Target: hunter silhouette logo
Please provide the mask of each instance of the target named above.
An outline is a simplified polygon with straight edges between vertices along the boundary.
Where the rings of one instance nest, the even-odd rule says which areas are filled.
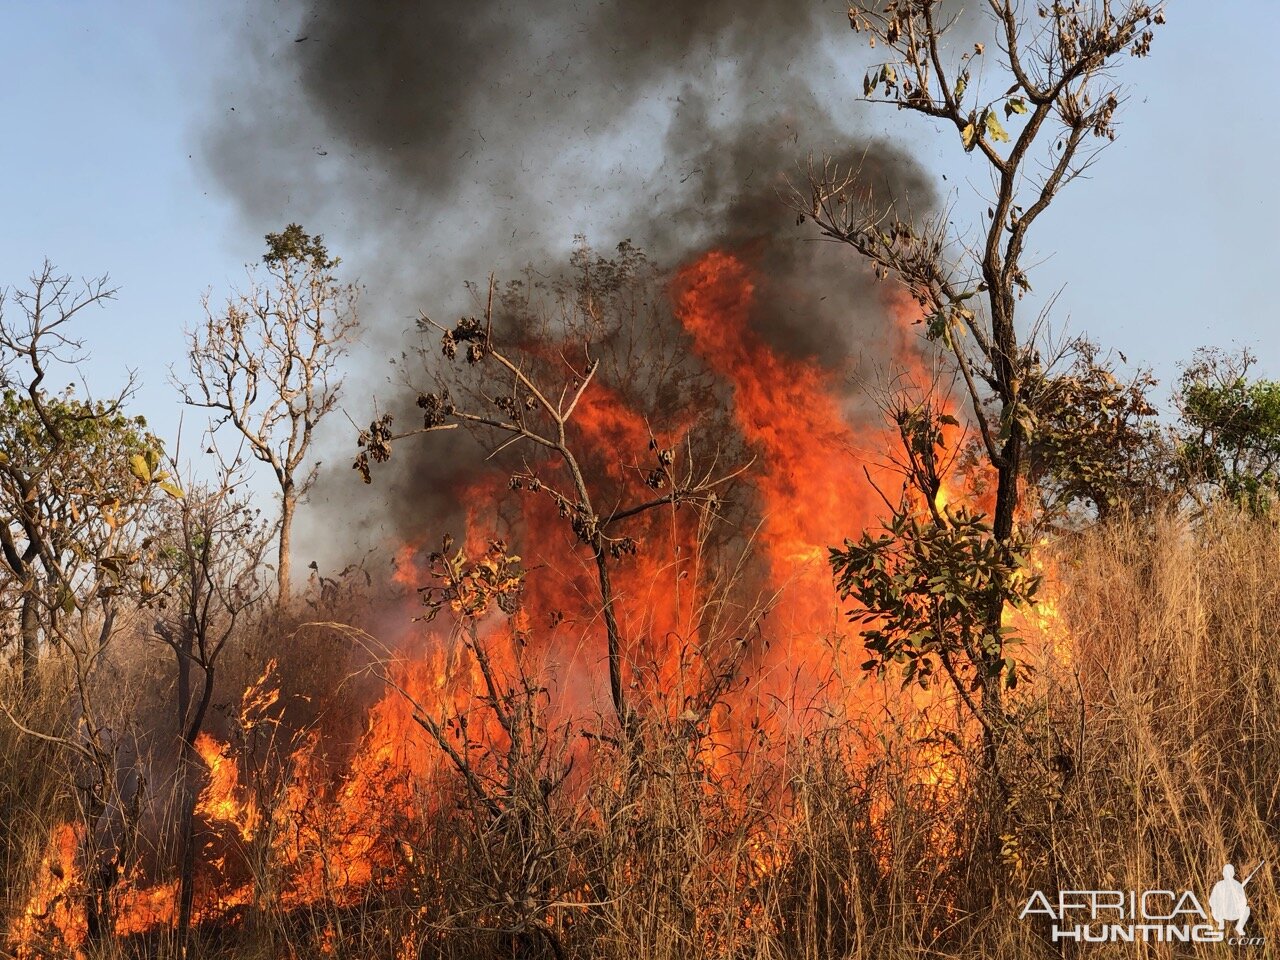
[[[1214,919],[1220,928],[1228,922],[1234,921],[1236,925],[1235,929],[1238,936],[1244,936],[1245,926],[1251,912],[1248,903],[1245,888],[1253,877],[1265,862],[1265,859],[1247,875],[1243,882],[1236,881],[1234,867],[1230,864],[1223,865],[1222,878],[1215,884],[1209,899],[1209,905]]]
[[[1019,920],[1040,915],[1051,921],[1050,934],[1054,943],[1070,940],[1080,943],[1199,943],[1224,942],[1233,946],[1262,946],[1263,936],[1246,936],[1245,927],[1252,914],[1245,889],[1266,861],[1259,862],[1242,881],[1237,880],[1234,866],[1227,863],[1209,895],[1206,908],[1193,890],[1163,889],[1125,890],[1078,889],[1058,891],[1055,901],[1036,889],[1020,911]]]

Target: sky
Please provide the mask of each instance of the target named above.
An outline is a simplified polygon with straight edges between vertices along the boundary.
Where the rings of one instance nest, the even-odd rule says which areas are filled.
[[[0,286],[18,285],[46,257],[76,277],[109,274],[119,293],[117,301],[88,318],[83,330],[90,357],[82,370],[95,395],[112,393],[134,369],[141,383],[134,404],[166,438],[175,434],[182,408],[168,382],[170,366],[183,363],[183,328],[200,320],[202,293],[224,296],[259,252],[263,233],[281,224],[259,221],[239,210],[209,172],[206,133],[217,112],[234,107],[237,29],[248,8],[232,3],[0,2]],[[1280,344],[1274,336],[1270,274],[1280,256],[1280,196],[1273,174],[1280,138],[1280,101],[1272,95],[1274,39],[1280,26],[1280,6],[1266,0],[1173,0],[1151,57],[1123,68],[1129,90],[1117,142],[1106,149],[1088,179],[1072,184],[1038,226],[1035,247],[1042,262],[1031,276],[1039,296],[1061,291],[1054,318],[1059,327],[1087,333],[1135,363],[1150,366],[1167,386],[1198,345],[1247,346],[1258,355],[1262,373],[1280,377]],[[908,140],[915,154],[957,188],[959,203],[971,202],[965,170],[954,165],[955,142],[918,126],[904,131],[893,110],[864,105],[866,130]],[[344,249],[341,223],[325,228],[332,249]],[[850,67],[849,99],[860,89],[861,68]],[[834,10],[833,32],[844,27]]]
[[[169,367],[183,358],[183,327],[199,319],[201,292],[234,280],[258,243],[202,172],[197,138],[213,97],[207,76],[224,55],[228,25],[190,5],[99,2],[4,3],[0,3],[0,121],[4,130],[0,142],[0,286],[20,286],[45,258],[74,278],[108,275],[119,296],[110,306],[85,316],[81,329],[89,356],[84,376],[95,396],[113,395],[134,369],[141,385],[134,404],[168,438],[177,430],[179,404],[167,382]]]

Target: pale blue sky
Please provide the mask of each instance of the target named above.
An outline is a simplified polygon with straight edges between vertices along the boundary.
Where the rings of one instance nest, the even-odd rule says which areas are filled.
[[[134,366],[144,384],[136,403],[166,435],[175,427],[178,406],[165,378],[169,364],[181,361],[181,327],[197,318],[202,290],[224,291],[257,253],[262,233],[280,224],[246,222],[207,173],[200,138],[214,112],[228,108],[239,5],[227,3],[0,2],[0,285],[18,282],[46,255],[73,274],[111,273],[121,297],[85,331],[94,355],[87,372],[97,393],[107,393]],[[1280,5],[1262,0],[1174,0],[1150,59],[1125,70],[1132,97],[1124,109],[1120,140],[1106,151],[1088,181],[1075,184],[1038,228],[1038,249],[1052,257],[1032,276],[1039,292],[1066,285],[1057,316],[1169,378],[1198,344],[1247,344],[1259,354],[1265,372],[1280,376],[1280,345],[1271,334],[1275,314],[1268,280],[1280,253],[1280,197],[1273,174],[1280,132],[1280,103],[1274,95],[1273,45],[1280,26]],[[949,170],[955,143],[923,136],[914,147],[926,162]],[[898,114],[867,107],[869,129],[893,134]],[[342,224],[324,226],[333,246],[343,249]],[[861,73],[850,77],[851,98]]]
[[[134,406],[170,436],[176,424],[177,405],[166,381],[168,365],[182,358],[182,326],[198,316],[200,293],[212,284],[225,284],[257,246],[253,230],[245,230],[219,192],[202,176],[196,137],[210,107],[210,83],[230,32],[223,18],[189,4],[86,2],[0,2],[0,240],[0,284],[13,287],[47,256],[74,277],[107,274],[120,290],[116,303],[87,317],[83,330],[93,355],[86,374],[95,394],[109,394],[124,381],[126,368],[136,368],[142,387]]]

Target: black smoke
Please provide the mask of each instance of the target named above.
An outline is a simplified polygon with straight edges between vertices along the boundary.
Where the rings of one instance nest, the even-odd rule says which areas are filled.
[[[528,5],[493,1],[354,4],[340,0],[282,0],[247,7],[242,56],[222,83],[225,98],[205,145],[209,167],[249,221],[262,233],[292,219],[324,232],[366,285],[367,368],[349,383],[346,406],[357,423],[370,420],[373,394],[405,426],[414,419],[413,396],[386,378],[385,356],[397,352],[417,310],[428,309],[446,318],[471,308],[461,283],[532,266],[550,276],[560,269],[575,234],[586,234],[600,249],[630,237],[657,261],[674,266],[713,243],[749,250],[765,278],[753,320],[758,333],[778,350],[820,360],[834,369],[887,360],[883,297],[847,249],[816,241],[783,200],[792,182],[803,180],[806,158],[832,154],[858,167],[880,197],[906,198],[917,211],[933,203],[929,179],[907,153],[859,133],[854,101],[861,77],[861,46],[848,29],[844,7],[786,0],[742,4],[731,0],[605,0]],[[350,470],[351,430],[343,423],[315,499],[369,530],[389,520],[381,504],[396,502],[390,518],[402,532],[428,524],[457,529],[456,498],[483,454],[460,434],[413,449],[404,445],[376,480],[391,494],[365,498]]]

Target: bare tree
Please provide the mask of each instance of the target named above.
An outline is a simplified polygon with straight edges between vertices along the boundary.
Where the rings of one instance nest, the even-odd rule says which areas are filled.
[[[595,569],[606,638],[611,701],[623,732],[633,730],[634,713],[627,701],[623,659],[623,639],[617,616],[611,565],[637,549],[637,542],[625,532],[628,522],[656,508],[685,505],[714,512],[720,503],[720,491],[743,471],[718,472],[714,461],[707,470],[695,466],[690,455],[680,459],[675,448],[665,448],[651,437],[647,454],[651,465],[641,476],[654,495],[631,502],[617,500],[608,509],[597,506],[598,494],[570,426],[601,365],[588,338],[574,348],[583,351],[580,360],[571,360],[562,351],[560,362],[541,374],[535,357],[508,351],[496,341],[494,329],[494,287],[491,281],[483,318],[468,317],[449,329],[423,316],[421,325],[438,333],[445,358],[455,361],[461,354],[478,374],[478,386],[470,392],[472,399],[456,399],[447,386],[418,396],[424,419],[420,428],[397,434],[392,429],[392,416],[384,415],[359,435],[360,452],[354,465],[368,483],[371,463],[389,460],[394,441],[417,434],[466,427],[491,446],[493,454],[522,443],[536,455],[510,477],[511,488],[550,498],[581,544],[589,550]]]
[[[264,597],[267,588],[260,580],[263,557],[270,541],[270,530],[250,503],[236,494],[234,463],[213,485],[188,485],[187,495],[172,505],[167,529],[160,533],[156,568],[165,579],[155,586],[160,613],[153,625],[154,634],[174,652],[177,681],[175,706],[181,756],[178,793],[179,857],[180,862],[177,931],[180,947],[185,948],[193,909],[195,852],[194,815],[198,794],[196,786],[204,767],[195,745],[213,698],[218,660],[242,618]]]
[[[985,0],[999,54],[989,57],[985,43],[973,43],[956,56],[947,39],[950,27],[942,0],[892,0],[883,6],[856,4],[848,12],[853,30],[869,34],[874,48],[888,50],[889,60],[870,69],[863,84],[864,97],[937,120],[963,151],[980,154],[992,179],[992,194],[980,210],[976,235],[955,231],[956,210],[917,220],[902,198],[869,197],[855,170],[841,170],[829,161],[810,172],[808,189],[794,198],[801,218],[812,218],[824,236],[849,245],[870,262],[880,277],[899,281],[921,306],[929,338],[942,343],[953,356],[968,395],[984,453],[996,477],[994,514],[987,534],[1007,553],[996,569],[1015,570],[1019,494],[1029,437],[1037,426],[1031,383],[1037,381],[1039,359],[1033,336],[1025,339],[1016,322],[1019,301],[1030,288],[1025,260],[1029,231],[1066,185],[1089,167],[1099,148],[1116,136],[1115,117],[1122,95],[1110,72],[1125,52],[1140,58],[1149,52],[1154,27],[1164,21],[1161,6],[1135,0],[1036,4],[1034,14],[1024,14],[1017,0]],[[985,634],[995,639],[977,653],[987,709],[998,714],[1003,655],[1000,626],[1009,589],[987,592]],[[935,523],[948,524],[945,513],[933,509]]]
[[[266,235],[267,251],[263,257],[266,279],[251,273],[249,291],[235,295],[218,311],[205,296],[205,324],[187,333],[190,381],[178,383],[186,403],[212,411],[214,431],[228,422],[245,439],[254,457],[270,467],[281,497],[277,565],[278,600],[283,604],[289,599],[291,580],[291,534],[296,507],[315,481],[316,465],[306,466],[315,427],[336,406],[342,383],[336,366],[354,339],[358,326],[355,285],[338,283],[333,271],[340,261],[330,256],[321,236],[308,234],[298,224],[290,224],[283,232]]]

